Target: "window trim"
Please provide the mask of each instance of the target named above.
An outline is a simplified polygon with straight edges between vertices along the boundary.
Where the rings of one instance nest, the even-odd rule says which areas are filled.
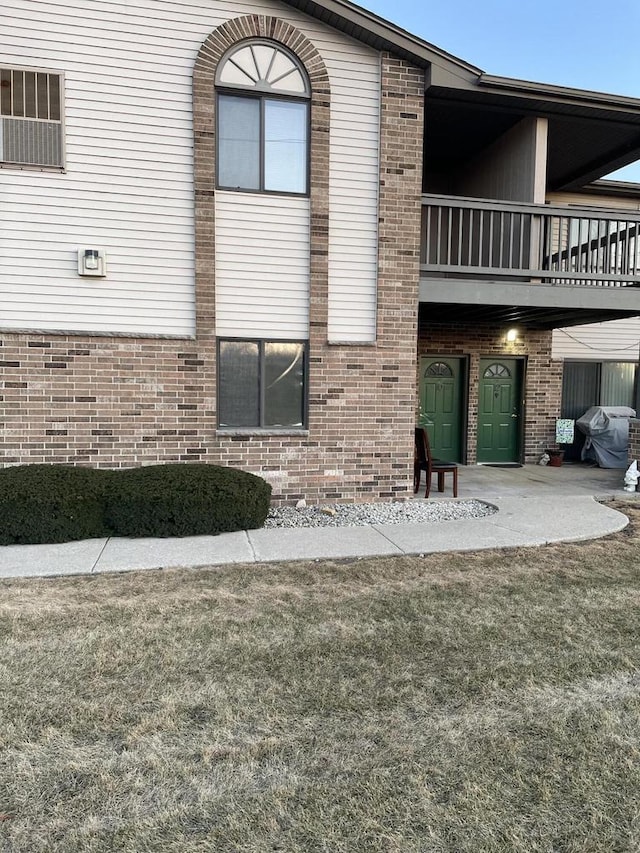
[[[309,387],[309,339],[272,338],[254,337],[217,337],[216,342],[216,427],[219,432],[238,434],[281,435],[285,433],[299,435],[308,431]],[[263,424],[265,407],[264,381],[265,361],[265,344],[280,344],[278,343],[303,345],[303,357],[302,422],[300,426],[293,425],[283,426],[267,426]],[[256,343],[258,347],[258,407],[260,424],[251,426],[220,425],[221,397],[220,366],[221,362],[221,343]]]
[[[61,165],[52,165],[23,163],[11,161],[0,160],[0,170],[4,169],[22,171],[30,171],[56,173],[66,173],[66,83],[65,72],[57,69],[17,65],[10,62],[5,63],[0,59],[0,68],[12,71],[28,72],[39,74],[56,75],[59,79],[59,95],[61,146]],[[11,118],[21,121],[27,121],[39,123],[46,120],[35,118],[0,116],[0,121],[4,118]]]

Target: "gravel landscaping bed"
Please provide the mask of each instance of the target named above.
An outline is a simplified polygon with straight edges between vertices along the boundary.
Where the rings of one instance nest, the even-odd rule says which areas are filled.
[[[483,517],[496,513],[495,507],[476,500],[454,501],[441,501],[437,502],[414,500],[403,502],[355,504],[338,504],[300,508],[290,507],[276,507],[271,509],[265,523],[265,528],[286,527],[319,527],[358,526],[378,524],[425,523]]]

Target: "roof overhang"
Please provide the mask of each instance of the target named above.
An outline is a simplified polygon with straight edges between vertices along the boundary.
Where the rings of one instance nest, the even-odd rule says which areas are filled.
[[[483,72],[476,67],[363,8],[346,0],[284,0],[285,3],[318,20],[377,50],[386,50],[406,59],[419,67],[427,68],[433,65],[442,68],[443,73],[447,73],[464,78],[468,76],[475,77]]]
[[[640,183],[627,181],[609,180],[598,180],[581,188],[581,193],[595,196],[618,197],[626,199],[634,198],[640,205]]]
[[[640,315],[640,288],[632,287],[616,288],[551,285],[520,282],[421,278],[419,296],[422,310],[428,315],[430,322],[441,323],[480,322],[521,326],[536,329],[550,329],[625,318]]]
[[[435,121],[450,122],[452,127],[450,145],[429,152],[436,162],[440,156],[449,159],[449,167],[455,167],[452,157],[458,156],[462,162],[474,154],[469,148],[473,143],[473,137],[459,141],[459,128],[465,124],[472,130],[477,121],[482,140],[497,139],[507,127],[528,116],[545,117],[549,121],[547,187],[549,191],[577,189],[619,168],[640,159],[640,99],[636,99],[495,77],[481,73],[475,81],[455,82],[450,74],[443,75],[437,68],[428,73],[427,111],[431,108]]]

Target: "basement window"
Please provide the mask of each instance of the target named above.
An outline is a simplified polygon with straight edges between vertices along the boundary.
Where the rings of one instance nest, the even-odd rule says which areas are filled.
[[[62,75],[49,72],[0,67],[0,164],[37,167],[63,167],[62,84]]]
[[[307,343],[302,341],[284,341],[220,339],[218,349],[218,424],[220,428],[261,429],[304,429],[306,425]]]

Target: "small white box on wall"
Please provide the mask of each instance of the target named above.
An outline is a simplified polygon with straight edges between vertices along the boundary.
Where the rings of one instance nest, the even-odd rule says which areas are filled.
[[[82,276],[103,277],[107,275],[107,262],[105,250],[101,249],[78,249],[78,274]]]

